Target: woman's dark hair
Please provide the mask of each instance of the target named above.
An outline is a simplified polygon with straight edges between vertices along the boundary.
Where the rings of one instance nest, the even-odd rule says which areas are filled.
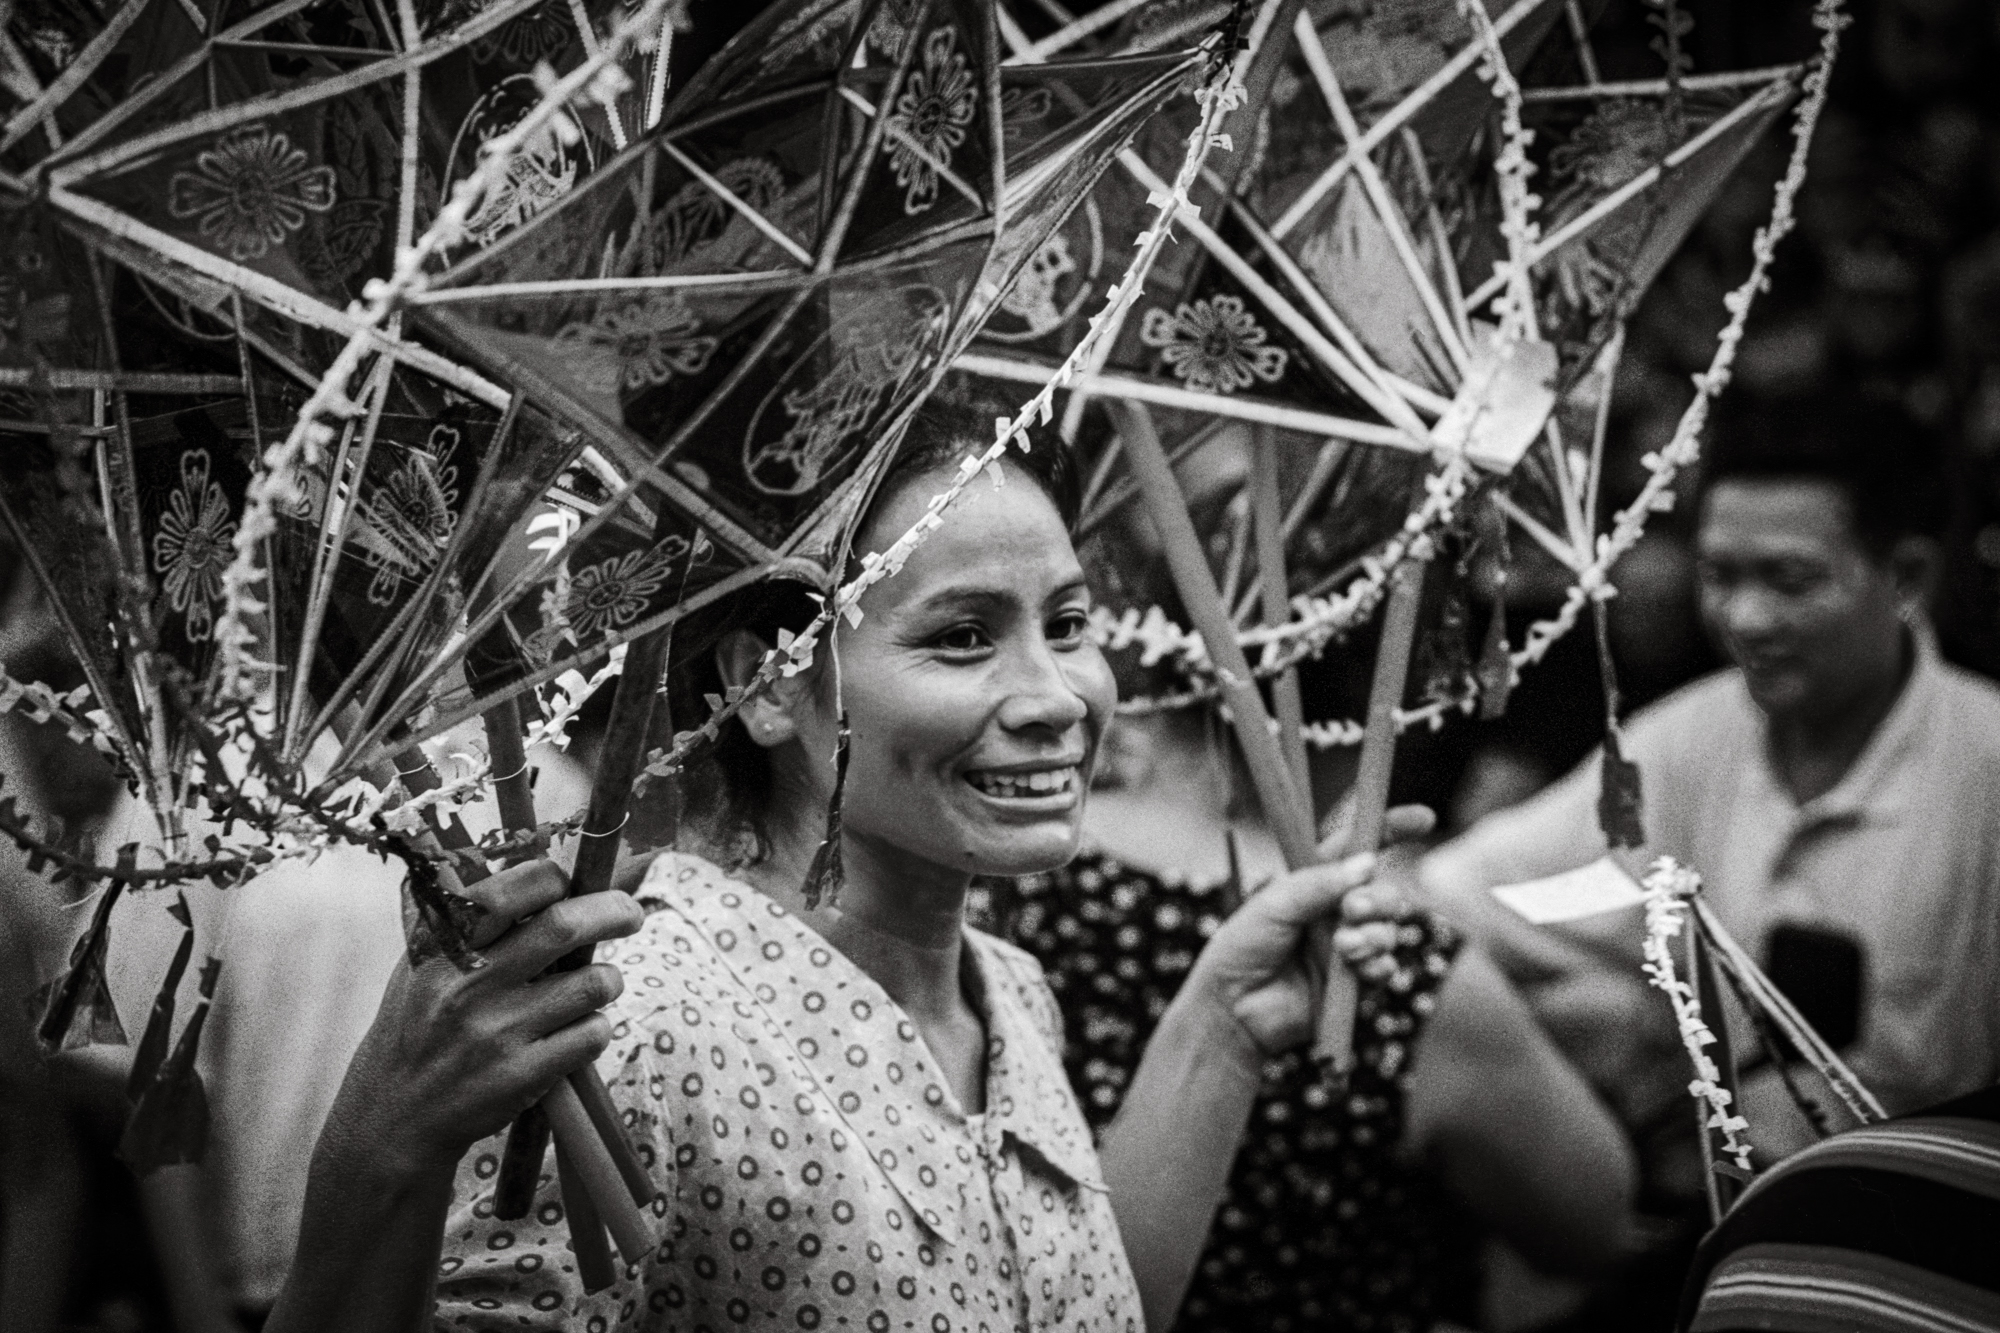
[[[668,701],[676,729],[685,730],[709,715],[708,697],[721,697],[725,687],[716,658],[716,648],[731,631],[746,630],[773,644],[781,629],[797,634],[818,614],[820,589],[793,578],[773,578],[749,587],[690,615],[677,626],[667,680]],[[727,725],[705,756],[697,756],[681,783],[684,813],[710,841],[734,843],[714,848],[740,864],[755,863],[766,852],[758,816],[773,795],[770,752],[754,743],[740,725]],[[970,397],[934,397],[913,419],[857,525],[856,559],[863,552],[858,540],[875,512],[907,485],[983,450],[993,439],[995,418],[1009,413],[994,404]],[[1054,504],[1067,529],[1074,529],[1081,502],[1071,452],[1050,433],[1026,452],[1010,448],[1006,462],[1042,490]]]

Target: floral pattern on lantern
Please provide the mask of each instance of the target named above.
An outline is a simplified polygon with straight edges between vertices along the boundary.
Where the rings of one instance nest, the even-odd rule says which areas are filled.
[[[642,390],[703,372],[719,344],[716,338],[700,333],[701,323],[679,292],[650,293],[625,305],[602,309],[589,321],[568,325],[557,334],[556,341],[570,351],[571,368],[583,384],[596,391]]]
[[[676,560],[688,549],[685,539],[672,535],[655,547],[633,551],[589,566],[573,575],[563,612],[570,633],[579,644],[618,632],[639,617],[664,585]]]
[[[1267,335],[1239,297],[1221,295],[1180,304],[1173,315],[1158,307],[1145,312],[1140,335],[1144,345],[1158,349],[1168,369],[1192,391],[1229,393],[1250,387],[1258,381],[1275,382],[1283,375],[1288,360],[1285,349],[1267,344]]]
[[[479,64],[492,63],[496,58],[510,67],[531,68],[542,61],[553,63],[569,46],[575,29],[567,12],[555,3],[544,3],[515,18],[500,28],[475,39],[471,45],[472,59]]]
[[[286,134],[257,123],[226,135],[198,154],[193,168],[176,172],[169,180],[168,210],[175,219],[195,219],[197,233],[238,262],[261,258],[305,225],[307,213],[326,213],[336,200],[335,173],[329,166],[309,166],[307,152],[293,145]]]
[[[904,210],[911,215],[927,211],[936,202],[940,169],[947,165],[958,146],[964,142],[976,112],[976,90],[967,56],[956,49],[956,32],[950,28],[938,28],[924,40],[922,67],[911,71],[889,117],[887,150],[895,181],[905,188]]]
[[[212,628],[212,606],[222,595],[222,574],[233,555],[232,544],[236,528],[223,487],[210,479],[210,456],[204,448],[182,454],[180,485],[170,493],[152,541],[154,567],[173,611],[183,616],[185,637],[194,643],[208,639]]]
[[[461,434],[455,427],[441,423],[433,427],[428,442],[428,452],[412,451],[371,494],[366,513],[376,542],[369,547],[369,562],[376,571],[367,592],[370,603],[392,605],[403,580],[421,576],[432,567],[457,527],[457,467],[442,462],[460,442]]]

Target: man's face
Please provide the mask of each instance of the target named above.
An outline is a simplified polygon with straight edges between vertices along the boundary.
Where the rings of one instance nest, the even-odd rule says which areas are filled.
[[[1771,718],[1817,719],[1851,706],[1899,676],[1902,663],[1901,605],[1905,594],[1888,562],[1873,558],[1856,536],[1849,501],[1836,485],[1812,478],[1722,480],[1704,498],[1697,542],[1697,575],[1702,616],[1711,634],[1742,671],[1753,699]]]

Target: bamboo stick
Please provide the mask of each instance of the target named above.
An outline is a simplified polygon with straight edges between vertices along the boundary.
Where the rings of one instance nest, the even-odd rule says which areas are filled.
[[[540,1184],[540,1169],[549,1148],[551,1132],[548,1119],[537,1102],[520,1113],[510,1125],[503,1147],[493,1200],[494,1217],[503,1220],[519,1220],[529,1215]],[[560,1175],[561,1156],[558,1152],[558,1172],[567,1198],[569,1181]],[[573,1235],[578,1228],[575,1214],[571,1213]],[[580,1254],[582,1242],[576,1242]]]
[[[1289,595],[1283,531],[1283,506],[1279,483],[1276,433],[1270,427],[1256,429],[1252,454],[1252,511],[1264,624],[1275,628],[1289,620]],[[1272,701],[1279,729],[1280,746],[1291,769],[1297,789],[1310,803],[1311,786],[1303,733],[1303,705],[1296,666],[1286,667],[1272,682]],[[1266,649],[1267,656],[1279,650],[1275,644]]]
[[[569,1079],[559,1080],[541,1102],[561,1154],[558,1163],[572,1166],[593,1206],[601,1210],[603,1223],[627,1263],[640,1263],[655,1246],[651,1230],[642,1214],[627,1202],[623,1179],[603,1138],[598,1133]],[[607,1201],[616,1201],[627,1206],[606,1208]]]
[[[57,391],[102,390],[162,394],[209,395],[238,395],[243,387],[239,377],[227,375],[74,369],[52,369],[46,373],[49,387]],[[36,371],[24,368],[0,368],[0,388],[27,388],[35,385]]]
[[[518,696],[499,701],[484,716],[489,762],[496,805],[502,826],[510,832],[534,829],[538,821],[528,770]]]
[[[569,886],[572,897],[609,888],[621,832],[628,817],[632,790],[643,762],[651,714],[671,637],[671,630],[659,630],[635,640],[630,646],[614,697],[604,744]],[[535,1143],[533,1127],[518,1119],[512,1128],[496,1182],[496,1196],[512,1200],[532,1194],[544,1151]],[[572,970],[590,963],[593,951],[581,948],[558,960],[551,970]],[[616,1169],[622,1183],[645,1177],[643,1165],[635,1162]],[[546,1100],[542,1106],[553,1128],[557,1122]],[[648,1178],[646,1198],[652,1193]]]
[[[1345,853],[1377,850],[1383,839],[1397,734],[1396,715],[1407,681],[1420,601],[1425,563],[1413,557],[1406,558],[1391,575],[1381,639],[1376,656],[1358,770],[1354,786],[1354,821]],[[1334,989],[1329,986],[1313,1055],[1320,1061],[1338,1063],[1347,1051],[1327,1047],[1333,1022],[1353,1022],[1352,999],[1343,1013],[1334,1010]]]
[[[619,848],[617,836],[628,819],[633,788],[643,767],[652,714],[672,637],[671,625],[632,641],[613,697],[606,742],[601,753],[571,884],[571,895],[600,891],[609,887]]]
[[[1608,99],[1614,97],[1661,97],[1668,92],[1668,83],[1664,78],[1599,82],[1575,86],[1523,89],[1523,103],[1530,104],[1566,101]],[[1725,71],[1684,76],[1677,81],[1684,91],[1730,89],[1797,78],[1801,68],[1798,64],[1784,64],[1734,71]]]
[[[1197,631],[1202,634],[1242,752],[1268,822],[1290,869],[1296,870],[1319,862],[1310,809],[1294,782],[1186,508],[1186,504],[1148,412],[1138,404],[1120,404],[1120,432],[1128,464],[1159,531],[1170,572]],[[1358,993],[1353,974],[1331,953],[1330,926],[1316,930],[1315,956],[1324,958],[1324,994],[1314,1054],[1326,1051],[1339,1068],[1351,1064],[1350,1036]]]
[[[1884,1108],[1840,1057],[1831,1049],[1778,987],[1774,986],[1721,923],[1707,903],[1697,896],[1693,905],[1695,924],[1704,932],[1714,957],[1757,1002],[1861,1124],[1876,1123],[1888,1117]]]
[[[1714,969],[1698,928],[1686,932],[1687,981],[1697,1008],[1705,1006],[1714,1019],[1707,1025],[1714,1038],[1713,1059],[1734,1107],[1740,1105],[1740,1082],[1728,1032],[1728,1023]],[[1713,1133],[1708,1124],[1712,1109],[1704,1099],[1696,1098],[1694,1102],[1704,1175],[1704,1189],[1713,1223],[1719,1223],[1734,1203],[1740,1182],[1724,1171],[1715,1151]],[[1737,1170],[1732,1163],[1728,1171]]]
[[[658,1192],[643,1163],[631,1149],[622,1123],[606,1086],[592,1068],[574,1072],[568,1079],[599,1138],[612,1150],[611,1159],[634,1203],[642,1209],[649,1206]]]
[[[496,1185],[496,1216],[523,1216],[533,1197],[549,1135],[553,1133],[565,1161],[588,1173],[581,1179],[600,1223],[609,1228],[629,1260],[644,1250],[633,1251],[627,1243],[645,1231],[645,1219],[638,1209],[652,1200],[653,1184],[624,1134],[607,1091],[593,1066],[574,1071],[539,1103],[539,1115],[522,1114],[510,1128]],[[495,801],[508,831],[532,830],[538,823],[528,771],[518,700],[510,696],[484,714]],[[580,1110],[595,1103],[601,1112],[577,1117],[561,1115],[551,1103],[561,1096],[573,1100]],[[600,1156],[610,1163],[618,1187],[604,1194],[605,1176],[595,1169]],[[558,969],[583,965],[571,962],[574,955],[558,964]],[[579,1131],[590,1143],[573,1141]],[[580,1224],[572,1219],[573,1240]]]
[[[538,1114],[518,1116],[503,1150],[501,1175],[496,1180],[495,1211],[501,1218],[526,1216],[538,1186],[541,1166],[553,1122],[546,1114],[546,1097]],[[507,819],[509,829],[534,828],[536,820],[526,769],[517,704],[511,698],[487,717],[490,756],[495,736],[501,737],[495,763],[496,804],[520,820]],[[592,1177],[564,1181],[565,1207],[581,1272],[586,1272],[606,1226],[631,1232],[645,1223],[622,1185],[604,1197],[586,1197],[586,1207],[570,1207],[573,1184],[588,1195],[595,1187]],[[420,749],[413,747],[395,757],[395,775],[414,793],[440,786],[438,775]],[[418,850],[434,856],[445,856],[447,847],[464,848],[473,844],[461,821],[454,814],[439,834],[426,830],[411,839]],[[451,894],[462,892],[459,868],[472,878],[484,877],[454,859],[438,865],[440,887]],[[580,1162],[596,1159],[587,1145],[561,1143],[559,1131],[557,1145]],[[617,1153],[609,1143],[598,1142],[596,1148],[616,1161]],[[570,1077],[596,1080],[595,1069],[584,1069]],[[620,1133],[616,1148],[637,1159]],[[597,1141],[597,1129],[585,1119],[585,1131]],[[501,770],[510,755],[518,761]],[[614,1176],[624,1169],[614,1165]]]
[[[617,1275],[604,1226],[577,1171],[559,1142],[556,1148],[558,1182],[565,1216],[569,1223],[579,1278],[587,1293],[599,1291],[611,1286]]]

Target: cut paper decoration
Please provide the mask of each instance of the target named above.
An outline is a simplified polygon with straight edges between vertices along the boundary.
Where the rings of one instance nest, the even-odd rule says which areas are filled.
[[[1526,1],[1512,5],[1436,7],[1421,33],[1397,31],[1394,60],[1379,60],[1383,32],[1347,33],[1342,15],[1272,9],[1250,29],[1286,57],[1276,75],[1248,80],[1258,132],[1231,136],[1246,164],[1208,177],[1210,189],[1233,189],[1225,223],[1195,232],[1185,264],[1229,274],[1255,331],[1290,348],[1284,380],[1305,366],[1333,367],[1320,342],[1347,358],[1345,418],[1301,416],[1302,400],[1279,406],[1266,386],[1203,394],[1116,356],[1080,384],[1090,394],[1147,402],[1191,451],[1227,420],[1276,426],[1278,447],[1303,461],[1286,467],[1286,549],[1293,589],[1293,616],[1280,626],[1256,626],[1255,558],[1236,532],[1214,537],[1238,570],[1233,607],[1244,646],[1262,649],[1257,673],[1274,678],[1354,626],[1380,604],[1381,581],[1437,522],[1462,521],[1484,504],[1574,580],[1561,614],[1544,621],[1456,692],[1402,709],[1400,725],[1439,725],[1452,710],[1475,711],[1546,654],[1590,600],[1611,595],[1608,571],[1670,497],[1674,476],[1693,456],[1707,398],[1721,387],[1772,248],[1787,231],[1844,19],[1837,0],[1815,6],[1819,51],[1805,64],[1600,86],[1590,74],[1562,83],[1563,69],[1595,70],[1586,20],[1603,6],[1559,9]],[[1638,502],[1608,519],[1600,512],[1610,391],[1623,346],[1622,321],[1754,145],[1794,103],[1793,152],[1757,247],[1758,274],[1730,297],[1715,362],[1672,447],[1645,459],[1650,480]],[[1511,470],[1480,485],[1473,505],[1411,504],[1409,448],[1456,440],[1471,401],[1461,387],[1447,400],[1451,339],[1475,359],[1486,316],[1524,331],[1523,352],[1547,364],[1554,408],[1543,415],[1537,393],[1491,461]],[[1097,620],[1100,642],[1176,663],[1190,679],[1185,688],[1120,704],[1129,713],[1210,701],[1216,695],[1199,637],[1149,611],[1108,609]],[[1083,42],[1143,41],[1141,17],[1114,4],[1041,36],[1046,21],[1015,10],[1021,61]],[[1115,439],[1085,496],[1085,530],[1133,495],[1115,467]],[[1029,352],[984,341],[960,365],[981,376],[1031,380]],[[1316,729],[1315,743],[1352,743],[1360,728],[1334,723]],[[1409,207],[1397,182],[1421,165],[1429,183]],[[1361,426],[1393,425],[1397,399],[1418,418],[1401,436]],[[1490,117],[1491,165],[1465,155]],[[1514,72],[1533,66],[1558,80],[1524,87]],[[1154,340],[1179,304],[1160,302]]]
[[[415,663],[400,694],[384,694],[384,717],[423,714],[432,729],[484,710],[497,696],[554,678],[727,592],[785,568],[823,583],[844,527],[911,414],[1134,131],[1178,94],[1203,57],[1187,51],[1002,70],[989,8],[972,0],[902,5],[823,0],[801,8],[773,8],[744,30],[674,97],[659,125],[543,215],[445,273],[412,301],[415,318],[484,372],[511,383],[606,461],[613,489],[571,537],[558,563],[492,583],[464,633],[471,640],[539,605],[551,650],[541,664],[484,692],[455,686],[443,655]],[[383,754],[396,740],[375,724],[349,745],[343,766]]]
[[[119,1144],[119,1155],[141,1177],[163,1166],[200,1162],[206,1151],[209,1129],[209,1107],[205,1084],[195,1065],[222,964],[211,956],[200,972],[197,1004],[172,1051],[138,1095]]]
[[[1643,890],[1613,858],[1607,856],[1582,867],[1532,881],[1492,888],[1492,896],[1533,925],[1558,924],[1634,907],[1646,901]]]

